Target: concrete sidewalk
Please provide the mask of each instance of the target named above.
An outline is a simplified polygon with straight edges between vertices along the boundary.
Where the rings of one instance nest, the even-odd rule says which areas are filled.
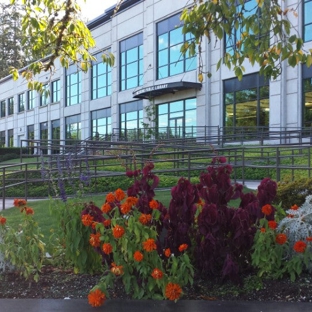
[[[312,303],[293,303],[271,302],[250,302],[228,301],[180,300],[176,303],[168,301],[142,300],[107,300],[102,307],[94,308],[89,305],[86,299],[62,300],[40,299],[0,299],[0,312],[54,312],[58,311],[67,312],[86,312],[90,311],[121,312],[169,312],[173,311],[186,312],[312,312]]]

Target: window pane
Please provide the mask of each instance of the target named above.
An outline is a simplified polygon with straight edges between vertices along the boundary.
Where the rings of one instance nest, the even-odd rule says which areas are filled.
[[[250,101],[252,102],[241,103],[237,103],[236,106],[236,126],[257,126],[257,102],[255,101]]]
[[[170,46],[176,45],[176,44],[184,42],[184,40],[182,32],[182,28],[180,27],[174,30],[170,31]]]
[[[174,63],[170,65],[170,75],[175,75],[183,72],[183,61],[179,61],[179,62]]]
[[[158,37],[158,49],[160,50],[164,50],[162,49],[168,48],[168,33],[166,33]]]
[[[168,50],[166,49],[167,50],[163,50],[158,53],[158,66],[160,67],[164,65],[167,65],[169,63],[168,54]]]
[[[310,25],[305,26],[304,31],[304,40],[307,41],[312,41],[312,24]]]

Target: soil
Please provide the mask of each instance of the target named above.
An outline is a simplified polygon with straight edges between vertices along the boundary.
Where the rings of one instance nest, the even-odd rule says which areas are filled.
[[[230,300],[253,301],[272,301],[295,302],[312,302],[312,276],[308,274],[302,276],[293,282],[286,278],[281,280],[266,280],[262,281],[253,275],[247,276],[244,280],[244,286],[239,286],[228,283],[221,284],[217,281],[210,280],[206,281],[195,277],[193,286],[184,288],[184,293],[181,299],[202,300]],[[90,290],[100,279],[99,275],[76,274],[69,270],[62,270],[51,267],[45,267],[41,274],[38,282],[28,281],[14,273],[4,273],[0,274],[0,298],[38,298],[43,299],[86,298]],[[110,292],[110,299],[120,298],[124,299],[129,298],[124,292],[121,284],[116,284]]]

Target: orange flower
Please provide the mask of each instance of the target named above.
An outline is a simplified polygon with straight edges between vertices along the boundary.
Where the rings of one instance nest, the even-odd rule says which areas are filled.
[[[151,275],[153,278],[157,280],[157,279],[161,279],[163,276],[163,272],[157,268],[156,268],[152,271]]]
[[[291,208],[293,210],[298,210],[299,208],[296,204],[294,205],[292,205]]]
[[[303,253],[305,250],[307,246],[305,242],[301,241],[297,241],[294,245],[293,249],[298,253]]]
[[[152,252],[150,251],[156,250],[157,246],[156,247],[155,240],[153,239],[148,239],[144,242],[143,243],[143,249],[147,251],[148,252]]]
[[[277,227],[277,222],[275,221],[268,221],[268,224],[269,228],[275,230]]]
[[[101,234],[99,233],[95,233],[97,234],[90,234],[90,238],[89,241],[91,245],[91,246],[95,247],[99,247],[100,245],[100,236]]]
[[[312,242],[312,237],[310,237],[312,236],[308,237],[305,239],[309,242]]]
[[[115,191],[116,200],[117,199],[118,201],[122,201],[125,197],[125,195],[124,191],[119,188]]]
[[[126,202],[122,204],[121,203],[120,209],[122,214],[126,215],[127,214],[130,212],[132,206],[130,205]]]
[[[134,260],[138,262],[142,261],[143,259],[143,254],[139,251],[135,251],[135,252],[133,256]]]
[[[21,199],[14,199],[14,202],[13,203],[15,207],[20,207],[25,206],[27,202],[25,201],[27,200]]]
[[[136,197],[130,197],[132,196],[128,197],[126,200],[126,203],[130,205],[131,207],[136,205],[137,204],[139,199]]]
[[[112,208],[110,204],[108,203],[104,203],[101,208],[102,212],[106,213],[106,214],[110,212]]]
[[[171,252],[170,248],[167,248],[164,252],[165,256],[169,258],[171,254]]]
[[[267,204],[263,206],[262,209],[262,213],[265,215],[270,215],[272,212],[272,206],[268,204]]]
[[[159,205],[159,203],[155,200],[151,200],[149,203],[149,207],[152,209],[158,209]]]
[[[286,218],[293,218],[295,216],[291,214],[290,214],[286,216],[288,217]]]
[[[88,214],[84,215],[81,218],[81,220],[84,226],[90,226],[92,224],[94,217]]]
[[[106,298],[105,294],[99,289],[97,289],[95,290],[90,292],[88,296],[88,300],[89,304],[93,307],[100,307],[104,302]]]
[[[144,225],[145,225],[150,222],[152,218],[151,214],[141,214],[141,216],[139,218],[139,222]]]
[[[287,238],[286,234],[282,234],[284,233],[280,234],[277,234],[276,237],[276,243],[280,244],[281,245],[285,244],[287,240]]]
[[[106,201],[109,203],[113,203],[115,200],[115,195],[112,193],[110,193],[106,195]]]
[[[188,248],[188,245],[186,244],[181,244],[178,249],[179,249],[180,252],[182,252]]]
[[[109,219],[105,220],[104,219],[103,223],[105,227],[109,227],[111,224],[111,220]]]
[[[168,283],[165,290],[165,296],[170,300],[175,300],[179,299],[180,295],[181,295],[182,291],[181,287],[177,284],[172,283]]]
[[[123,270],[123,266],[118,266],[114,263],[112,263],[111,272],[117,276],[119,276],[123,274],[124,273]]]
[[[116,225],[113,229],[113,235],[115,239],[120,238],[124,235],[125,231],[123,227],[118,225]]]
[[[95,230],[96,228],[96,224],[97,226],[98,222],[93,222],[91,225],[92,229]]]
[[[111,253],[112,253],[113,249],[111,244],[109,243],[104,243],[102,247],[103,252],[108,255]]]
[[[6,218],[1,216],[0,217],[0,223],[1,225],[5,225],[6,221]]]
[[[33,215],[34,214],[34,210],[33,209],[29,207],[25,207],[25,211],[26,215]]]
[[[260,229],[261,233],[265,233],[266,231],[267,230],[263,227]]]

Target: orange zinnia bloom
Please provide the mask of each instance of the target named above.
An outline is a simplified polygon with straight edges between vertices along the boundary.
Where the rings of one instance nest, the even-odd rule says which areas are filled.
[[[96,228],[96,224],[97,226],[98,222],[93,222],[91,225],[92,229],[95,230]]]
[[[89,304],[93,307],[100,307],[104,302],[106,298],[105,294],[99,289],[97,289],[95,290],[90,292],[88,296],[88,300]]]
[[[109,243],[104,243],[102,247],[103,252],[108,255],[111,253],[112,253],[113,249],[111,244]]]
[[[139,218],[139,222],[144,225],[145,225],[150,222],[152,218],[151,214],[141,214],[141,216]]]
[[[89,243],[90,241],[91,246],[95,247],[99,247],[100,245],[100,236],[101,234],[99,233],[95,233],[97,234],[90,234],[90,238]]]
[[[169,258],[171,254],[171,252],[170,248],[167,248],[164,252],[165,256]]]
[[[152,252],[150,251],[156,250],[157,247],[154,239],[148,239],[144,242],[143,243],[143,249],[147,251],[148,252]]]
[[[101,208],[101,211],[107,214],[108,213],[110,212],[112,208],[110,204],[108,203],[104,203]]]
[[[84,215],[81,218],[81,220],[84,226],[90,226],[92,224],[94,217],[88,214]]]
[[[262,213],[265,215],[270,215],[272,212],[272,206],[268,204],[267,204],[263,206],[262,209]]]
[[[126,200],[126,203],[130,205],[131,207],[136,205],[137,204],[139,199],[136,197],[130,197],[132,196],[128,197]]]
[[[14,202],[13,203],[15,207],[20,207],[25,206],[27,202],[25,201],[27,200],[21,199],[14,199]]]
[[[275,230],[277,227],[277,222],[275,221],[268,221],[268,224],[269,228]]]
[[[312,237],[310,237],[312,236],[308,237],[305,239],[309,242],[312,242]]]
[[[29,207],[25,207],[25,213],[28,215],[33,215],[34,214],[34,210],[33,209]]]
[[[138,262],[142,261],[143,259],[143,254],[139,251],[135,251],[135,252],[133,256],[134,260]]]
[[[115,191],[116,200],[117,199],[118,201],[122,201],[125,197],[125,195],[124,191],[119,188]]]
[[[115,195],[112,193],[110,193],[106,195],[106,201],[109,203],[113,203],[115,200]]]
[[[179,299],[180,295],[181,295],[182,291],[181,287],[177,284],[172,283],[168,283],[165,290],[165,296],[170,300],[175,300]]]
[[[290,207],[292,208],[290,209],[294,210],[298,210],[299,208],[296,204]]]
[[[115,239],[120,238],[124,235],[125,231],[123,227],[118,225],[116,225],[113,229],[113,235]]]
[[[126,202],[122,204],[121,203],[120,209],[122,214],[126,215],[127,214],[130,212],[132,206],[130,205]]]
[[[266,231],[267,230],[263,227],[260,229],[261,233],[265,233]]]
[[[105,220],[104,219],[103,223],[105,227],[109,227],[111,224],[111,220],[109,219]]]
[[[163,272],[157,268],[156,268],[152,271],[151,276],[155,279],[161,279],[163,276]]]
[[[155,200],[151,200],[149,203],[149,207],[152,209],[158,209],[159,207],[159,203]]]
[[[180,252],[182,252],[188,248],[188,245],[186,244],[181,244],[178,249],[179,249]]]
[[[1,216],[0,217],[0,224],[3,225],[6,223],[6,218]]]
[[[297,241],[294,245],[293,249],[298,253],[303,253],[305,250],[307,246],[305,242],[301,241]]]
[[[276,243],[280,244],[281,245],[285,244],[287,240],[287,238],[286,234],[282,234],[284,233],[276,235]]]
[[[114,263],[112,263],[111,272],[117,276],[122,275],[124,273],[123,270],[123,266],[118,266]]]

